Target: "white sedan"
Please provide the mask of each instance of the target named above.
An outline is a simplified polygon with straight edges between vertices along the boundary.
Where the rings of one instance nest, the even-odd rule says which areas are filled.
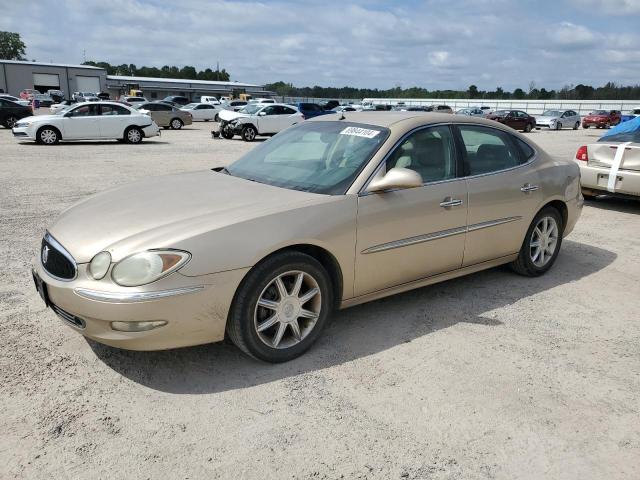
[[[192,115],[193,121],[205,121],[215,120],[217,114],[223,109],[219,106],[209,103],[190,103],[179,109],[185,111]]]
[[[257,135],[268,136],[274,135],[291,126],[304,120],[303,114],[295,107],[285,104],[263,104],[256,103],[250,104],[237,112],[226,110],[221,111],[218,116],[220,123],[220,134],[223,138],[230,139],[236,134],[241,136],[244,141],[254,141]]]
[[[112,102],[85,102],[61,111],[55,115],[42,115],[23,118],[16,123],[12,130],[14,137],[18,140],[33,140],[40,144],[53,145],[60,141],[77,140],[101,140],[112,139],[132,143],[140,143],[143,139],[159,135],[160,129],[150,116],[142,114],[134,109],[123,104]]]

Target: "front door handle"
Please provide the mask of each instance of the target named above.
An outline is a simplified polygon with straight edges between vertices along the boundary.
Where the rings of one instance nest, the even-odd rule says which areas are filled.
[[[519,189],[523,192],[526,193],[538,190],[540,188],[536,185],[533,185],[528,183],[524,185]]]
[[[462,200],[457,199],[450,197],[446,197],[439,205],[444,208],[447,208],[462,205]]]

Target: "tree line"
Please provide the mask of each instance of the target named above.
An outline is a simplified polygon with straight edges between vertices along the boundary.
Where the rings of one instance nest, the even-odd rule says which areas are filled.
[[[296,87],[289,83],[279,81],[274,83],[265,85],[266,89],[276,92],[279,96],[353,99],[370,98],[435,98],[458,99],[523,99],[546,100],[587,100],[591,99],[606,100],[635,100],[640,99],[640,85],[630,86],[624,86],[609,82],[603,86],[597,87],[582,84],[565,86],[559,90],[539,88],[532,81],[526,91],[519,87],[510,92],[500,87],[490,91],[480,90],[476,85],[472,85],[466,90],[430,90],[420,87],[402,88],[398,86],[390,89],[374,89],[347,87]]]
[[[204,70],[198,71],[192,66],[185,66],[181,68],[175,66],[151,67],[144,66],[138,67],[134,64],[130,64],[112,65],[107,62],[84,61],[83,65],[93,66],[102,68],[106,70],[108,75],[136,76],[143,77],[150,77],[217,81],[230,81],[230,74],[223,68],[214,70],[208,67]]]

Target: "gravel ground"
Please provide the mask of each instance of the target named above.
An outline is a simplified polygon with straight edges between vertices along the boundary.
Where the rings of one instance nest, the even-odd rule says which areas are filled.
[[[50,148],[14,141],[9,130],[0,130],[0,417],[0,478],[147,478],[300,479],[305,478],[428,479],[640,479],[640,325],[638,321],[640,269],[640,203],[610,199],[587,202],[577,229],[564,243],[557,265],[543,278],[522,278],[501,267],[339,312],[317,345],[304,357],[283,365],[268,365],[248,359],[226,343],[149,353],[121,351],[84,340],[44,308],[32,285],[29,269],[45,227],[66,207],[92,193],[143,177],[214,167],[232,161],[253,145],[239,141],[211,140],[209,124],[198,124],[134,146],[109,142],[65,144]],[[534,131],[530,136],[553,155],[567,158],[599,131]]]

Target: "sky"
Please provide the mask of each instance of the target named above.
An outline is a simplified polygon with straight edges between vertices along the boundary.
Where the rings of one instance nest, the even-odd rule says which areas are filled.
[[[346,86],[380,88],[420,86],[429,89],[466,89],[471,83],[483,90],[528,88],[533,81],[538,88],[556,89],[566,85],[583,83],[599,87],[608,81],[629,85],[640,84],[640,0],[409,0],[405,1],[359,0],[283,0],[279,1],[215,0],[32,0],[26,10],[22,1],[0,0],[0,30],[19,32],[27,46],[27,59],[48,62],[81,63],[83,59],[141,66],[191,65],[199,69],[214,67],[218,61],[231,75],[232,80],[263,84],[281,80],[299,86]]]

